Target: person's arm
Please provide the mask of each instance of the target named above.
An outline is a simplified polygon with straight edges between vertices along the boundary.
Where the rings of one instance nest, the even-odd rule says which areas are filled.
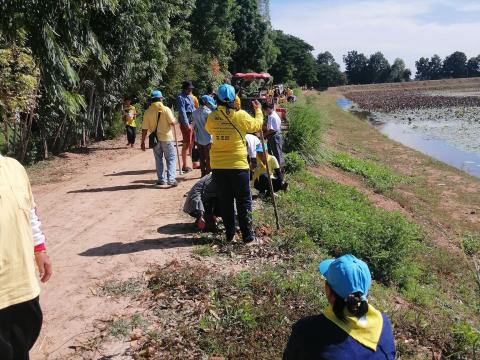
[[[300,350],[302,346],[301,342],[302,338],[298,331],[296,329],[296,324],[294,324],[292,328],[292,331],[284,351],[282,359],[285,360],[301,360]]]
[[[253,101],[252,104],[255,111],[255,117],[250,116],[248,113],[242,110],[237,113],[241,115],[241,123],[243,128],[246,133],[256,133],[262,129],[263,121],[263,114],[261,108],[261,104],[257,101]]]
[[[38,217],[36,212],[36,208],[32,208],[30,214],[30,219],[33,237],[35,260],[39,271],[40,277],[41,282],[47,282],[50,278],[52,274],[52,265],[50,260],[46,252],[45,236],[41,229],[41,223]]]
[[[182,96],[178,96],[177,99],[177,104],[179,115],[179,119],[180,125],[184,126],[188,126],[189,124],[188,118],[185,109],[185,100]]]

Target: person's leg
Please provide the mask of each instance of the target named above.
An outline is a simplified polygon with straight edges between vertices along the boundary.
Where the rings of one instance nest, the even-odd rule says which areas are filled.
[[[134,143],[135,145],[136,137],[136,127],[132,127],[132,133],[131,144],[133,148]]]
[[[199,153],[200,167],[201,173],[201,177],[205,176],[207,174],[206,171],[206,165],[205,150],[205,146],[197,143],[196,145],[198,149]]]
[[[167,179],[168,183],[172,185],[176,183],[176,156],[174,144],[172,141],[165,141],[164,143],[163,141],[164,155],[166,160],[167,168]]]
[[[249,179],[249,170],[237,170],[233,172],[230,181],[230,185],[232,188],[236,202],[236,206],[238,214],[238,220],[242,235],[242,238],[245,243],[249,242],[253,240],[252,219],[252,203]]]
[[[13,360],[14,349],[13,348],[11,336],[12,330],[12,322],[13,324],[11,313],[11,307],[7,307],[7,308],[0,310],[0,353],[5,360]]]
[[[234,197],[233,192],[234,184],[231,183],[231,178],[230,174],[232,170],[225,170],[223,169],[219,170],[213,169],[212,174],[213,178],[217,185],[218,191],[218,195],[217,199],[219,200],[220,210],[221,216],[225,227],[227,240],[230,241],[234,239],[235,233],[235,220]]]
[[[269,153],[276,158],[280,166],[283,167],[285,162],[284,159],[282,148],[282,138],[280,134],[277,134],[270,136],[268,140],[267,141],[268,145]]]
[[[211,172],[210,161],[210,154],[211,144],[209,144],[204,147],[205,165],[206,174],[208,174]]]
[[[3,326],[9,326],[9,336],[3,337],[4,330],[0,332],[0,349],[2,352],[2,359],[25,360],[29,360],[29,352],[35,343],[39,335],[43,318],[38,298],[11,306],[0,311],[3,313],[0,317],[1,321],[5,316],[10,320],[6,323],[0,321],[0,327],[3,330]],[[7,352],[3,353],[4,347]]]
[[[153,149],[153,151],[155,159],[157,175],[158,182],[164,182],[165,180],[164,170],[163,157],[163,149],[161,143],[163,142],[158,142],[156,146]]]
[[[282,189],[283,183],[279,180],[281,179],[277,179],[276,178],[272,179],[272,184],[274,192],[277,192]]]
[[[255,182],[254,185],[255,189],[257,189],[260,193],[264,193],[269,192],[269,185],[268,178],[266,174],[262,174]]]
[[[188,167],[187,160],[187,155],[189,152],[191,147],[192,135],[192,131],[190,127],[185,125],[186,126],[182,125],[180,126],[182,133],[183,141],[181,154],[182,158],[182,170],[184,171],[188,171],[191,169]]]

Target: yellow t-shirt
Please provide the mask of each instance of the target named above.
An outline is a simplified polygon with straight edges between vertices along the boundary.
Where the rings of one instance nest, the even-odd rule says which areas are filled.
[[[245,139],[246,133],[254,133],[261,130],[263,123],[263,117],[261,109],[257,109],[254,118],[246,112],[242,110],[237,111],[232,109],[227,113],[225,106],[220,106],[208,116],[205,128],[208,133],[212,135],[213,141],[210,152],[210,163],[212,169],[249,169]]]
[[[198,98],[194,95],[192,93],[191,98],[192,96],[194,104],[194,108],[197,109],[199,108],[199,102]]]
[[[142,125],[142,129],[152,132],[157,128],[157,136],[159,141],[173,141],[174,139],[173,133],[171,125],[175,124],[175,119],[171,110],[171,109],[164,105],[159,100],[158,102],[152,103],[149,108],[145,111]],[[160,118],[157,117],[160,112]],[[158,128],[157,125],[157,119],[158,121]]]
[[[236,109],[237,110],[241,110],[241,100],[239,96],[236,96],[234,101],[234,105]]]
[[[30,218],[31,211],[34,207],[34,202],[28,177],[22,165],[15,160],[0,155],[0,309],[34,299],[39,295],[40,289],[36,274],[34,255],[34,243]]]
[[[266,174],[267,173],[267,169],[266,164],[265,165],[257,155],[257,166],[254,172],[254,175],[252,179],[253,182],[257,180],[262,174]],[[277,160],[274,156],[267,154],[267,159],[269,170],[270,176],[272,177],[274,170],[280,168],[279,164]]]
[[[136,108],[132,105],[123,108],[124,115],[124,119],[125,123],[127,126],[136,127],[136,123],[135,121],[137,113],[136,112]]]

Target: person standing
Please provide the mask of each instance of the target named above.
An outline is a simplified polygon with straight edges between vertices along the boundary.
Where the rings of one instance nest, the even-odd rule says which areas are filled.
[[[281,133],[281,119],[277,112],[274,109],[274,104],[270,103],[264,103],[263,106],[264,111],[267,116],[266,130],[264,131],[264,135],[267,139],[270,154],[275,156],[281,168],[284,168],[285,162],[283,151],[283,141]]]
[[[137,117],[136,109],[131,103],[130,99],[126,98],[123,103],[122,114],[126,127],[127,141],[128,141],[127,146],[131,146],[133,149],[135,143],[136,135],[136,115]]]
[[[208,116],[205,128],[213,137],[210,155],[213,180],[217,183],[221,213],[225,227],[227,240],[232,241],[235,236],[235,204],[238,214],[238,219],[244,244],[254,241],[252,226],[252,203],[250,187],[250,175],[245,138],[246,133],[253,133],[261,130],[263,119],[260,102],[256,101],[252,103],[255,113],[255,118],[242,110],[238,111],[234,109],[235,91],[232,85],[222,84],[218,89],[218,108]]]
[[[192,92],[194,87],[191,81],[184,81],[182,84],[182,91],[177,98],[177,105],[179,116],[180,127],[182,132],[183,142],[181,154],[182,158],[182,171],[185,173],[192,171],[192,168],[188,167],[187,160],[187,155],[191,156],[193,145],[193,132],[191,124],[192,122],[192,114],[195,109],[194,101],[192,96]]]
[[[205,95],[201,98],[203,106],[195,110],[192,115],[193,121],[193,126],[195,137],[195,142],[199,152],[200,160],[201,177],[203,177],[211,172],[210,161],[210,149],[212,141],[212,137],[205,129],[205,125],[209,114],[216,109],[216,102],[211,96]]]
[[[283,355],[283,360],[346,359],[373,360],[394,360],[396,352],[392,328],[388,317],[370,304],[367,299],[368,294],[371,284],[371,275],[367,264],[353,255],[347,254],[336,259],[324,260],[319,265],[319,272],[325,280],[325,294],[329,304],[322,314],[303,318],[295,323],[292,328],[292,332]]]
[[[40,289],[35,269],[35,262],[38,269],[41,282],[47,282],[52,274],[52,265],[46,252],[45,237],[41,230],[41,224],[38,218],[29,180],[25,170],[22,165],[12,158],[4,157],[0,154],[0,359],[5,360],[29,359],[29,352],[38,338],[42,324],[43,318],[42,312],[39,302]]]
[[[247,151],[247,156],[248,162],[250,166],[250,169],[252,172],[256,169],[257,165],[257,146],[261,144],[261,142],[259,138],[254,134],[246,134],[245,136]]]
[[[145,152],[145,140],[148,132],[152,133],[156,132],[158,143],[154,146],[153,151],[156,165],[157,177],[156,185],[162,186],[166,184],[172,187],[178,186],[176,179],[176,157],[172,127],[175,125],[175,119],[171,109],[164,105],[162,93],[158,89],[151,92],[151,104],[144,114],[142,130],[141,149]],[[167,176],[165,177],[163,158],[165,158],[167,170],[166,172]]]

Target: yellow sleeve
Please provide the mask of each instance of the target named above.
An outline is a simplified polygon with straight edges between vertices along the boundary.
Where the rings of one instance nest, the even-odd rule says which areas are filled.
[[[176,120],[170,108],[166,107],[165,106],[164,111],[167,117],[168,123],[173,125],[174,124],[176,123]]]
[[[145,111],[142,124],[142,129],[144,130],[148,130],[151,132],[155,130],[155,127],[156,123],[152,128],[152,120],[151,122],[152,116],[152,111],[150,110],[146,110],[148,111]]]
[[[237,95],[235,98],[234,105],[237,110],[240,110],[241,108],[241,101],[239,97]]]
[[[237,112],[237,116],[238,122],[237,122],[245,133],[254,133],[259,131],[262,129],[263,121],[264,121],[263,116],[261,109],[256,109],[255,117],[250,116],[246,111],[241,110]]]

